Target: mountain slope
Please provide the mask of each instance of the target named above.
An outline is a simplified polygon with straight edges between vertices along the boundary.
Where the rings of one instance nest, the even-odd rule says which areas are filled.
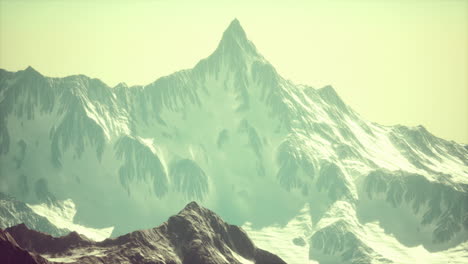
[[[48,220],[47,218],[36,213],[26,204],[16,200],[15,199],[4,194],[0,192],[0,228],[4,229],[8,227],[14,226],[22,223],[26,224],[29,228],[56,236],[61,236],[66,234],[70,232],[70,230],[59,228]]]
[[[41,257],[34,254],[30,253],[19,246],[9,233],[4,231],[5,230],[0,229],[0,256],[2,263],[9,264],[17,263],[28,264],[45,264],[50,263]]]
[[[193,202],[186,206],[183,210],[158,227],[152,229],[133,232],[114,239],[108,239],[101,242],[93,242],[82,237],[74,232],[66,236],[55,238],[39,232],[28,229],[25,225],[20,225],[6,229],[6,233],[11,235],[22,248],[38,253],[52,261],[61,261],[71,263],[188,263],[192,264],[203,263],[230,263],[245,264],[249,263],[264,264],[279,264],[286,263],[275,255],[256,247],[241,228],[227,224],[214,213]]]
[[[76,213],[75,205],[71,199],[65,201],[51,200],[38,204],[26,204],[0,192],[0,228],[6,228],[20,224],[24,224],[34,230],[46,233],[56,237],[66,235],[72,231],[76,231],[95,241],[100,241],[111,236],[113,227],[98,229],[86,227],[74,222],[74,217]]]
[[[148,85],[129,87],[122,84],[112,88],[97,80],[80,75],[63,78],[48,78],[31,68],[14,73],[0,70],[0,189],[27,202],[37,202],[53,196],[61,200],[72,199],[77,205],[76,221],[98,228],[116,225],[114,235],[152,226],[154,222],[162,222],[188,201],[193,199],[214,210],[227,220],[237,224],[251,222],[253,230],[278,224],[285,225],[308,203],[314,233],[306,237],[307,246],[314,249],[311,258],[329,252],[313,243],[325,227],[318,224],[338,206],[345,205],[352,216],[346,216],[339,228],[364,243],[356,234],[361,225],[375,222],[400,243],[409,247],[422,246],[431,251],[444,251],[460,245],[468,238],[468,146],[436,137],[422,127],[384,126],[365,120],[344,103],[331,86],[318,89],[303,85],[297,85],[283,78],[247,38],[239,22],[235,19],[226,30],[216,50],[192,68],[163,77]],[[368,252],[369,244],[351,248],[358,253]],[[332,254],[333,261],[340,263],[339,255]]]

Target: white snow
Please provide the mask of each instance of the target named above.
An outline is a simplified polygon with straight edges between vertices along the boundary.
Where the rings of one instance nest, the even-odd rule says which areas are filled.
[[[63,201],[59,202],[58,201],[59,205],[43,204],[31,205],[27,205],[37,214],[47,218],[50,222],[59,228],[65,228],[76,232],[96,241],[101,241],[111,236],[114,227],[102,228],[100,229],[87,227],[74,223],[73,219],[77,212],[74,203],[71,199],[68,199]]]
[[[106,256],[104,250],[98,249],[75,249],[66,254],[68,255],[66,256],[42,255],[40,255],[50,261],[55,262],[69,263],[76,262],[82,257],[87,256],[103,257]]]
[[[444,251],[434,252],[430,252],[421,245],[413,247],[407,247],[402,244],[392,235],[385,232],[378,222],[371,222],[364,224],[360,224],[356,217],[352,206],[348,203],[339,201],[334,204],[326,214],[317,224],[313,225],[307,208],[302,209],[300,213],[285,226],[280,226],[274,225],[257,230],[252,228],[251,223],[244,223],[243,228],[258,247],[274,253],[290,264],[319,263],[309,259],[309,239],[311,234],[340,220],[344,220],[348,224],[347,228],[375,252],[399,264],[427,263],[428,264],[461,264],[468,263],[468,242],[465,242],[453,248]],[[295,237],[303,237],[307,244],[303,247],[293,244],[292,241]]]
[[[365,120],[348,108],[343,110],[340,105],[321,97],[319,90],[296,85],[280,77],[262,56],[249,53],[237,60],[241,67],[232,68],[220,49],[203,62],[212,63],[205,72],[198,69],[181,71],[164,78],[169,82],[159,88],[155,83],[139,88],[129,88],[130,105],[120,103],[118,94],[111,90],[107,99],[86,94],[87,84],[79,82],[74,99],[81,100],[87,116],[103,129],[106,138],[102,161],[97,159],[93,146],[86,145],[81,158],[75,152],[81,148],[72,140],[64,139],[58,142],[62,166],[59,170],[51,165],[51,129],[60,125],[69,109],[57,107],[47,113],[35,106],[33,119],[13,114],[6,116],[6,126],[10,133],[10,153],[0,158],[0,173],[5,176],[0,186],[4,192],[17,187],[16,176],[28,175],[30,183],[42,178],[46,179],[52,192],[58,197],[72,197],[76,201],[83,195],[93,196],[83,206],[100,208],[116,206],[104,212],[111,213],[122,210],[132,210],[132,226],[148,226],[154,224],[152,216],[166,217],[184,202],[181,194],[170,192],[165,198],[155,198],[152,189],[155,181],[127,184],[123,189],[117,176],[125,161],[116,160],[113,144],[121,136],[128,135],[137,139],[159,157],[165,169],[174,160],[182,158],[192,159],[205,171],[211,186],[205,202],[216,210],[224,210],[216,206],[221,198],[233,194],[250,194],[269,191],[268,187],[278,184],[275,178],[279,166],[275,159],[279,144],[290,138],[297,143],[294,147],[311,157],[316,176],[322,160],[333,162],[343,171],[347,186],[357,200],[359,185],[369,172],[378,169],[418,173],[430,180],[443,182],[453,189],[468,181],[467,153],[462,145],[452,142],[450,146],[461,148],[460,153],[451,153],[444,141],[435,140],[428,143],[433,138],[422,136],[423,144],[433,152],[434,157],[421,152],[421,147],[396,127],[378,125]],[[457,263],[466,260],[466,244],[441,252],[431,253],[420,247],[408,248],[381,230],[378,224],[370,223],[362,224],[357,221],[355,207],[343,201],[335,204],[318,223],[313,223],[307,206],[285,226],[274,225],[257,229],[245,222],[244,228],[259,247],[277,254],[289,263],[309,263],[309,237],[316,231],[342,219],[350,223],[351,231],[376,252],[393,260],[397,259],[407,263]],[[77,209],[70,199],[57,206],[42,204],[29,206],[37,213],[45,217],[58,227],[73,230],[95,240],[103,240],[111,235],[113,227],[99,229],[85,227],[73,221]],[[239,131],[239,124],[244,121],[253,127],[262,142],[261,157],[256,156],[246,134]],[[27,143],[27,153],[21,168],[17,168],[11,161],[16,155],[16,142],[21,140]],[[51,91],[57,93],[53,99],[63,104],[59,91],[64,91],[59,79],[47,79],[56,85]],[[228,131],[231,139],[221,148],[215,143],[220,131]],[[336,150],[342,144],[359,155],[342,158]],[[257,78],[253,76],[253,62],[272,68],[273,73],[259,71]],[[245,85],[249,108],[237,111],[245,99],[239,87]],[[0,94],[0,103],[8,89],[15,89],[10,80],[6,80],[4,88]],[[108,217],[118,225],[125,226],[129,220],[118,217]],[[14,102],[16,106],[30,102],[26,95]],[[307,245],[299,247],[291,241],[301,237]],[[265,177],[256,177],[260,164],[265,171]],[[448,179],[438,179],[437,172],[449,174]],[[393,136],[408,146],[403,148],[393,141]],[[166,123],[162,126],[153,118],[156,114]],[[283,118],[292,125],[287,128],[282,127]],[[406,128],[418,135],[419,128]],[[223,187],[233,185],[231,194]],[[132,158],[139,167],[137,153]],[[266,77],[266,88],[259,79]],[[107,190],[106,197],[100,195],[103,189]],[[196,99],[197,103],[191,104],[189,99]],[[238,210],[239,215],[250,210]],[[238,199],[239,195],[225,198]],[[147,121],[141,114],[149,116]],[[311,184],[309,190],[316,191]],[[305,195],[299,199],[311,198]],[[311,201],[321,203],[326,201]]]
[[[240,263],[245,264],[254,264],[254,261],[246,259],[240,255],[236,252],[231,250],[231,252],[235,259],[239,261]]]
[[[258,229],[254,229],[251,223],[247,222],[242,227],[253,241],[257,247],[273,253],[277,255],[289,264],[319,264],[316,262],[309,260],[309,253],[308,238],[312,231],[312,222],[309,211],[309,206],[305,205],[298,215],[284,226],[275,225]],[[299,246],[294,244],[292,240],[296,238],[303,238],[306,243],[304,246]]]

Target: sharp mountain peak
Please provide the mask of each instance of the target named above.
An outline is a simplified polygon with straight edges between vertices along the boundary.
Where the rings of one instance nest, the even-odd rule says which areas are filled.
[[[35,69],[31,66],[28,66],[27,68],[23,70],[24,73],[28,75],[37,75],[42,76],[42,74],[40,73]]]
[[[248,38],[238,19],[234,19],[227,28],[224,32],[221,40],[215,53],[219,53],[228,54],[236,56],[245,55],[250,55],[259,56],[259,55],[254,45]]]
[[[230,35],[234,37],[246,39],[246,34],[240,23],[238,19],[237,18],[233,20],[226,29],[224,33],[224,36]]]

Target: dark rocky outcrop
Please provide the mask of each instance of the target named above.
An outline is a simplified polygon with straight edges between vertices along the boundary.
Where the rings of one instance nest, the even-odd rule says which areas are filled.
[[[40,254],[51,261],[60,261],[66,258],[68,263],[142,263],[201,264],[214,263],[219,264],[241,264],[247,262],[258,264],[281,264],[286,263],[276,255],[256,247],[244,231],[238,226],[227,224],[217,215],[213,212],[200,206],[195,202],[191,202],[181,211],[177,215],[170,217],[168,221],[157,227],[152,229],[136,231],[119,237],[98,242],[91,241],[74,232],[62,237],[54,237],[37,231],[31,230],[23,224],[8,228],[1,233],[16,251],[12,250],[10,255],[14,257],[29,256],[35,261],[36,254]],[[28,263],[48,263],[46,262],[24,262]],[[36,261],[43,261],[41,257]]]
[[[45,264],[50,263],[40,256],[31,253],[24,249],[19,246],[15,240],[9,233],[4,230],[0,229],[0,262],[4,264]]]

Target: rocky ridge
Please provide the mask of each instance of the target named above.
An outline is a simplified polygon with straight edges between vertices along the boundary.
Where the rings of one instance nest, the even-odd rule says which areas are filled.
[[[242,264],[250,263],[263,264],[281,264],[286,263],[275,255],[256,247],[244,231],[237,226],[225,223],[221,218],[211,211],[199,206],[196,202],[192,202],[176,215],[169,218],[167,222],[155,228],[137,231],[115,238],[105,240],[101,242],[94,242],[74,232],[61,237],[54,237],[44,233],[32,230],[23,224],[1,230],[2,246],[1,250],[6,250],[10,247],[15,247],[17,253],[11,253],[19,258],[20,253],[30,251],[29,256],[41,260],[35,263],[44,263],[36,254],[43,256],[51,262],[84,263],[134,263],[201,264],[213,263],[220,264],[227,263]]]

